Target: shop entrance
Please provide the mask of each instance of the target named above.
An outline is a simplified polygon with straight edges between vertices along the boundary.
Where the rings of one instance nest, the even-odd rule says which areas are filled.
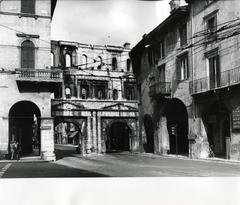
[[[106,128],[107,130],[107,143],[106,141],[107,148],[107,152],[116,151],[130,151],[130,135],[131,131],[128,125],[124,122],[115,122],[111,124],[111,126]]]
[[[228,110],[224,104],[220,103],[214,103],[213,105],[209,107],[205,115],[205,122],[207,129],[207,133],[209,145],[211,149],[216,157],[225,158],[226,158],[227,153],[226,152],[227,143],[227,139],[230,139],[230,125],[229,114]]]
[[[183,102],[178,99],[174,98],[174,99],[169,100],[166,112],[167,122],[167,127],[169,135],[169,153],[172,154],[188,155],[189,150],[188,133],[188,115],[186,107]]]
[[[20,156],[36,156],[40,155],[40,111],[38,107],[33,103],[29,101],[22,101],[13,105],[10,110],[9,115],[9,144],[15,141],[19,143],[21,148]]]

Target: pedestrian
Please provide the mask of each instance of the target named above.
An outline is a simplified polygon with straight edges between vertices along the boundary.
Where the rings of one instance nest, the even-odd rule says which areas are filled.
[[[16,157],[18,161],[20,158],[21,146],[22,145],[18,142],[16,142],[16,146],[17,144],[16,149]]]
[[[10,144],[10,150],[11,156],[11,160],[13,160],[15,155],[15,141],[12,140]]]

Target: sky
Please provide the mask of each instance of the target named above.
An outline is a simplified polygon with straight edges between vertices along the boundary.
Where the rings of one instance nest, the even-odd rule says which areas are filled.
[[[163,21],[169,14],[170,9],[169,0],[150,1],[128,0],[58,0],[54,15],[52,22],[52,40],[63,40],[74,41],[82,43],[106,45],[107,44],[118,45],[122,45],[126,42],[131,43],[131,48],[138,43],[142,38],[143,34],[148,33]]]

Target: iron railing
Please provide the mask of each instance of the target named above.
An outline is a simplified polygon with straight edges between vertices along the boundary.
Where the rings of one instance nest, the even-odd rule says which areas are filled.
[[[151,84],[149,94],[152,98],[153,97],[157,95],[170,95],[171,93],[171,83],[169,82],[159,82],[155,83],[152,86]]]
[[[55,82],[62,82],[63,78],[63,75],[61,70],[57,70],[37,69],[33,70],[27,69],[16,69],[17,76],[17,80],[22,81],[38,81]]]
[[[198,79],[191,82],[190,83],[190,92],[191,94],[195,94],[204,92],[218,88],[220,88],[230,86],[236,84],[240,82],[240,67],[236,67],[236,68],[222,72],[219,75],[215,80],[214,78],[214,80],[208,77]]]

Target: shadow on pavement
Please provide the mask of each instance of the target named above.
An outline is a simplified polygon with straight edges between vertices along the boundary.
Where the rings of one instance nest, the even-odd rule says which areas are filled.
[[[46,162],[44,163],[39,163],[33,162],[35,163],[13,163],[12,165],[3,176],[2,178],[56,178],[63,177],[61,178],[68,177],[108,177],[108,176],[94,172],[81,169],[70,168],[66,166],[60,165],[53,163]]]

